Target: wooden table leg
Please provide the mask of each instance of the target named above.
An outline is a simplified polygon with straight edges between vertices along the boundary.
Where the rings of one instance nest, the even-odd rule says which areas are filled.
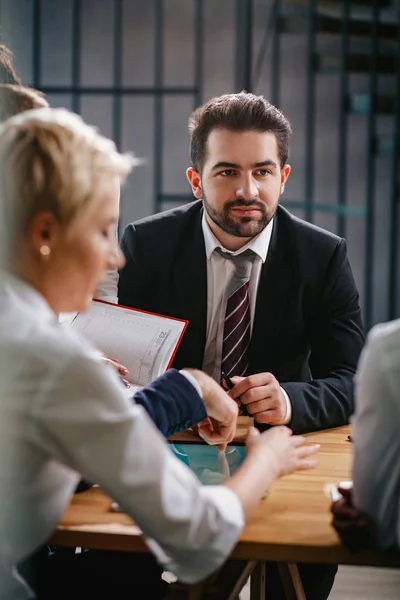
[[[216,591],[215,600],[238,600],[239,595],[244,586],[256,567],[258,561],[254,560],[246,561],[235,559],[231,559],[222,567],[215,581]]]
[[[266,563],[263,561],[258,561],[251,575],[250,580],[250,600],[266,600],[265,582],[266,572]]]
[[[219,571],[202,582],[192,585],[185,585],[180,583],[172,584],[171,589],[168,594],[166,600],[175,600],[179,599],[192,600],[238,600],[241,591],[252,573],[256,567],[257,561],[247,561],[236,559],[231,559],[226,562]],[[257,600],[265,598],[258,595]]]
[[[298,568],[296,563],[278,563],[278,568],[281,579],[284,589],[287,600],[306,600],[306,598],[301,579],[299,573]]]

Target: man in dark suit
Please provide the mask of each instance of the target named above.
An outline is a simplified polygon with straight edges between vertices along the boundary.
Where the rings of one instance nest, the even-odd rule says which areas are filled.
[[[291,128],[283,114],[262,97],[242,92],[212,99],[193,113],[189,121],[192,166],[186,171],[196,202],[138,221],[125,229],[121,244],[127,263],[119,274],[118,303],[189,320],[189,325],[172,365],[180,369],[184,365],[201,368],[220,382],[222,368],[233,349],[224,349],[233,332],[225,333],[232,313],[225,314],[233,295],[228,289],[234,276],[233,259],[247,250],[252,252],[252,266],[242,300],[248,304],[242,318],[250,321],[238,341],[240,373],[233,367],[229,375],[234,385],[230,394],[244,405],[260,429],[273,425],[286,424],[298,433],[346,424],[353,410],[353,378],[364,339],[357,291],[346,253],[345,240],[295,217],[278,204],[291,169],[287,163]],[[334,571],[322,568],[317,578],[304,566],[302,576],[308,598],[326,598],[333,583]],[[239,320],[233,329],[242,327]],[[273,597],[279,597],[276,586]]]

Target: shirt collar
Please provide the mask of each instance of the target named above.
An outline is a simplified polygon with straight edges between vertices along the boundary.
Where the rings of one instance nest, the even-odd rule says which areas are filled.
[[[1,288],[10,296],[24,305],[24,309],[28,312],[33,312],[38,319],[54,322],[57,322],[57,317],[43,296],[29,284],[16,275],[12,274],[8,271],[0,270],[0,276]]]
[[[265,262],[272,234],[274,218],[269,223],[258,235],[253,238],[244,246],[234,252],[225,249],[217,239],[211,230],[207,222],[204,211],[203,213],[202,224],[207,260],[210,260],[213,252],[218,247],[225,251],[234,255],[240,254],[249,248],[260,257],[263,263]]]

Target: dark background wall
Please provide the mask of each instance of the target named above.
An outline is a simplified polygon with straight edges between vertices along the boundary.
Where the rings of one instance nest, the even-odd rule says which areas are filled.
[[[45,91],[51,104],[76,110],[105,134],[115,139],[121,150],[132,150],[146,162],[135,170],[123,192],[120,231],[130,221],[191,200],[185,173],[188,162],[187,120],[191,109],[212,96],[245,88],[264,95],[280,107],[292,123],[291,174],[282,203],[299,216],[346,237],[351,263],[358,284],[367,326],[398,316],[398,256],[397,176],[399,68],[386,73],[370,64],[363,71],[359,63],[346,70],[345,52],[368,57],[384,53],[388,65],[399,53],[398,8],[394,3],[378,1],[338,2],[255,0],[29,0],[2,0],[0,5],[1,37],[14,51],[16,68],[25,82]],[[368,111],[368,97],[390,96],[394,104],[391,111]],[[338,24],[338,31],[321,31],[320,15]],[[351,35],[352,21],[371,28],[362,34]],[[384,36],[370,24],[375,21],[393,26]]]

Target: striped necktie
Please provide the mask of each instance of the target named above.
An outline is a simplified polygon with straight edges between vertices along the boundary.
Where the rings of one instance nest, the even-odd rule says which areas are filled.
[[[250,307],[248,290],[251,271],[255,256],[253,250],[247,250],[237,255],[228,254],[217,247],[216,251],[222,256],[234,264],[235,270],[228,287],[228,297],[225,315],[223,336],[221,370],[229,377],[238,376],[244,376],[248,367],[248,350],[250,342]]]

